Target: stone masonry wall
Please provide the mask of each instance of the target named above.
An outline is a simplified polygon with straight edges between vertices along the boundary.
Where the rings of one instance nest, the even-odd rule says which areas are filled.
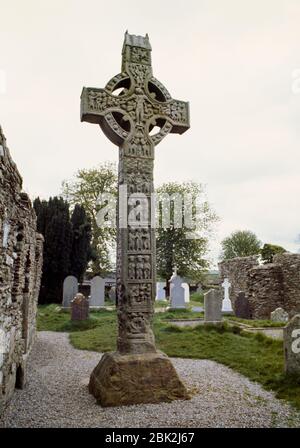
[[[271,312],[280,307],[284,307],[283,302],[284,304],[283,278],[281,267],[280,265],[274,263],[263,265],[250,269],[248,273],[248,277],[247,294],[250,306],[252,317],[258,319],[270,319]]]
[[[270,319],[270,315],[276,308],[281,307],[288,312],[290,318],[300,312],[300,254],[283,253],[275,256],[272,264],[259,265],[258,262],[254,263],[254,257],[247,257],[231,259],[220,263],[219,266],[221,277],[221,282],[223,282],[224,278],[228,278],[232,286],[230,292],[230,297],[233,303],[233,308],[238,291],[240,290],[244,291],[249,300],[252,316],[254,319]]]
[[[283,280],[283,286],[284,298],[283,307],[289,314],[290,319],[296,314],[300,313],[300,254],[285,253],[283,254],[279,254],[274,257],[274,262],[280,265],[282,270]]]
[[[0,126],[0,414],[16,387],[23,387],[25,382],[26,362],[30,350],[34,341],[37,304],[42,266],[43,237],[36,233],[36,217],[28,196],[22,192],[22,179],[15,164],[12,160]]]

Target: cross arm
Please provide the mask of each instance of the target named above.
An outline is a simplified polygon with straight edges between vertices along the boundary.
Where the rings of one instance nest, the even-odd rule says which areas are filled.
[[[172,128],[170,132],[173,133],[181,134],[185,132],[189,129],[190,125],[189,110],[189,103],[180,100],[172,99],[163,107],[163,114],[166,119],[172,124]]]
[[[105,91],[104,89],[96,88],[88,88],[84,87],[82,91],[81,98],[81,121],[85,121],[99,124],[104,115],[108,112],[110,108],[120,107],[120,102],[118,98],[113,96]]]
[[[104,133],[114,144],[119,145],[128,137],[129,132],[122,128],[116,118],[116,114],[121,113],[123,116],[126,111],[121,107],[123,102],[121,97],[114,96],[103,89],[95,88],[88,88],[84,87],[81,96],[81,121],[97,124],[99,124]]]

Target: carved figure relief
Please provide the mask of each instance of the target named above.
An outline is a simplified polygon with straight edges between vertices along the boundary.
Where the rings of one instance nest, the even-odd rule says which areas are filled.
[[[135,279],[136,277],[136,269],[135,258],[134,256],[130,256],[128,259],[128,278],[131,279]]]
[[[144,333],[146,332],[146,328],[147,326],[144,314],[140,313],[133,313],[131,314],[131,318],[127,323],[127,331],[130,333],[137,334]]]
[[[151,278],[151,268],[150,257],[149,255],[141,256],[143,255],[134,256],[130,255],[128,258],[128,279],[132,280],[134,279],[138,280],[149,279]]]
[[[130,229],[128,233],[128,250],[131,251],[137,251],[150,250],[151,248],[151,239],[150,232],[148,229],[144,228],[139,228],[135,229]]]
[[[141,304],[146,303],[151,299],[151,284],[147,283],[148,284],[138,284],[130,285],[129,288],[129,301],[132,306]]]
[[[145,49],[136,47],[132,47],[131,52],[131,62],[142,64],[147,64],[150,62],[149,53],[150,52]]]

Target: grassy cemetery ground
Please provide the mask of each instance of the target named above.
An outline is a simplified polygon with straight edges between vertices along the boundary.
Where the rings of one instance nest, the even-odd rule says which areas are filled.
[[[276,322],[269,320],[253,320],[243,319],[233,316],[231,316],[227,318],[228,320],[247,325],[257,328],[284,327],[286,323],[280,322]]]
[[[283,345],[282,341],[272,339],[258,333],[252,334],[245,331],[237,325],[230,325],[226,322],[219,327],[201,325],[194,327],[180,328],[170,324],[167,320],[187,318],[198,318],[203,314],[187,310],[175,310],[155,313],[154,322],[154,331],[158,348],[171,357],[206,359],[213,360],[230,367],[254,381],[261,383],[266,389],[275,391],[277,397],[288,400],[300,410],[300,380],[296,378],[286,378],[283,372]],[[65,332],[70,333],[70,341],[74,348],[103,352],[116,350],[116,311],[91,311],[89,320],[80,322],[70,322],[70,312],[62,311],[58,305],[39,306],[38,319],[38,330]],[[270,326],[270,321],[247,321],[259,327],[263,325]]]

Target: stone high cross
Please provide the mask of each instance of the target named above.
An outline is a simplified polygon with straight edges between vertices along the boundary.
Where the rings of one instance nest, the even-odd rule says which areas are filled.
[[[165,87],[152,75],[151,56],[151,48],[148,35],[144,37],[131,35],[126,32],[122,52],[122,72],[110,80],[104,89],[98,88],[83,88],[81,99],[81,121],[99,124],[105,134],[119,149],[119,187],[126,187],[128,194],[134,193],[134,206],[126,204],[127,216],[134,207],[146,200],[149,220],[140,224],[127,225],[124,229],[118,222],[117,252],[117,288],[118,328],[117,353],[104,356],[92,374],[90,384],[90,390],[102,405],[129,404],[141,402],[155,402],[170,399],[171,395],[186,397],[186,392],[168,358],[156,350],[154,338],[151,328],[156,290],[155,229],[151,227],[151,195],[154,191],[153,179],[154,147],[169,133],[182,133],[189,129],[189,110],[188,103],[173,99]],[[108,390],[113,387],[107,377],[104,381],[101,377],[107,375],[108,366],[123,372],[118,383],[120,389],[126,389],[118,397],[110,398]],[[128,382],[132,382],[132,391],[128,390],[129,386],[123,374],[127,368]],[[151,132],[155,125],[160,131],[152,136]],[[166,374],[171,385],[173,377],[173,386],[167,386]],[[122,214],[119,203],[117,217]],[[135,363],[131,369],[131,361]]]

